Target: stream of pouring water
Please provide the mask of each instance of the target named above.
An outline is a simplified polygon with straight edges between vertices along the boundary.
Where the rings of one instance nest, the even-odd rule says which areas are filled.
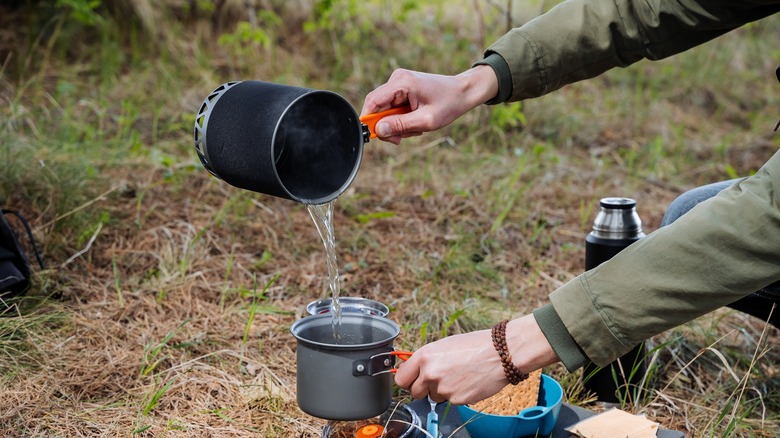
[[[309,204],[307,207],[325,247],[327,263],[329,286],[332,296],[332,303],[331,307],[333,334],[336,340],[341,339],[341,318],[342,310],[339,302],[340,286],[336,255],[335,234],[333,228],[333,206],[335,200],[324,204],[318,205]]]

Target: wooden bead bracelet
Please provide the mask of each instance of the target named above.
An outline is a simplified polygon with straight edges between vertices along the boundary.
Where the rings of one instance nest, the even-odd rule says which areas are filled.
[[[509,320],[503,320],[491,328],[491,336],[494,347],[499,354],[504,371],[507,378],[512,385],[516,385],[525,380],[529,377],[529,375],[521,371],[513,364],[511,354],[507,346],[506,335],[506,326]]]

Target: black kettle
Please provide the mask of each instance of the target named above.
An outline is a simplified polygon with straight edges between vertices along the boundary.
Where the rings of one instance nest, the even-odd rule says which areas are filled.
[[[223,84],[210,93],[198,110],[194,130],[195,147],[200,161],[209,172],[228,183],[237,187],[309,204],[322,204],[332,201],[347,189],[355,177],[362,159],[363,145],[374,136],[372,130],[376,120],[388,115],[408,112],[410,107],[401,107],[360,118],[350,104],[336,93],[258,81],[236,81]]]

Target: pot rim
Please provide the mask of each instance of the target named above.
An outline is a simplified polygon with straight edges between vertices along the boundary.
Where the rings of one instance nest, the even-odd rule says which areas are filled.
[[[344,296],[337,299],[343,310],[348,309],[355,309],[365,314],[385,317],[389,312],[388,306],[378,301],[368,298],[348,296]],[[333,300],[332,298],[324,298],[310,302],[307,306],[307,311],[311,315],[316,315],[329,313]],[[319,310],[326,309],[323,311]]]
[[[300,332],[306,328],[326,325],[331,327],[333,315],[329,313],[308,316],[297,321],[290,327],[291,334],[301,343],[306,345],[315,346],[322,349],[343,350],[368,350],[374,348],[391,344],[400,333],[400,327],[392,320],[379,316],[370,315],[359,313],[342,313],[341,318],[341,322],[342,326],[350,323],[354,325],[364,325],[374,327],[383,330],[387,336],[377,341],[359,344],[342,344],[328,343],[312,340],[301,336]]]
[[[315,205],[324,204],[337,198],[350,187],[355,178],[362,163],[364,145],[362,125],[358,115],[353,106],[342,96],[332,91],[315,89],[305,89],[308,90],[289,102],[277,120],[274,128],[271,140],[271,146],[269,149],[273,173],[276,180],[287,195],[293,200],[306,204],[311,204]],[[319,198],[303,198],[291,192],[284,180],[279,173],[274,158],[276,153],[277,137],[280,128],[285,119],[294,106],[299,104],[303,101],[320,95],[324,95],[337,100],[344,104],[349,113],[351,119],[353,116],[355,120],[355,128],[358,132],[357,153],[357,159],[348,177],[338,190]]]

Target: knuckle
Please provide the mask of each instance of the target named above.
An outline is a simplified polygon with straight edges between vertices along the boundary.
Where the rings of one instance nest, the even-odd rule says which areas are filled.
[[[406,125],[407,125],[403,120],[396,118],[393,122],[394,131],[397,133],[405,133],[408,129]],[[420,363],[424,363],[426,362],[422,362]]]
[[[419,399],[423,398],[428,395],[428,390],[426,386],[422,385],[416,385],[411,388],[410,387],[410,392],[413,398],[415,399]]]
[[[396,68],[392,73],[390,77],[394,79],[405,78],[409,77],[411,75],[411,71],[406,69],[400,68]]]
[[[429,130],[433,130],[437,128],[436,124],[436,120],[433,114],[425,113],[421,115],[419,119],[421,124],[424,129]]]

